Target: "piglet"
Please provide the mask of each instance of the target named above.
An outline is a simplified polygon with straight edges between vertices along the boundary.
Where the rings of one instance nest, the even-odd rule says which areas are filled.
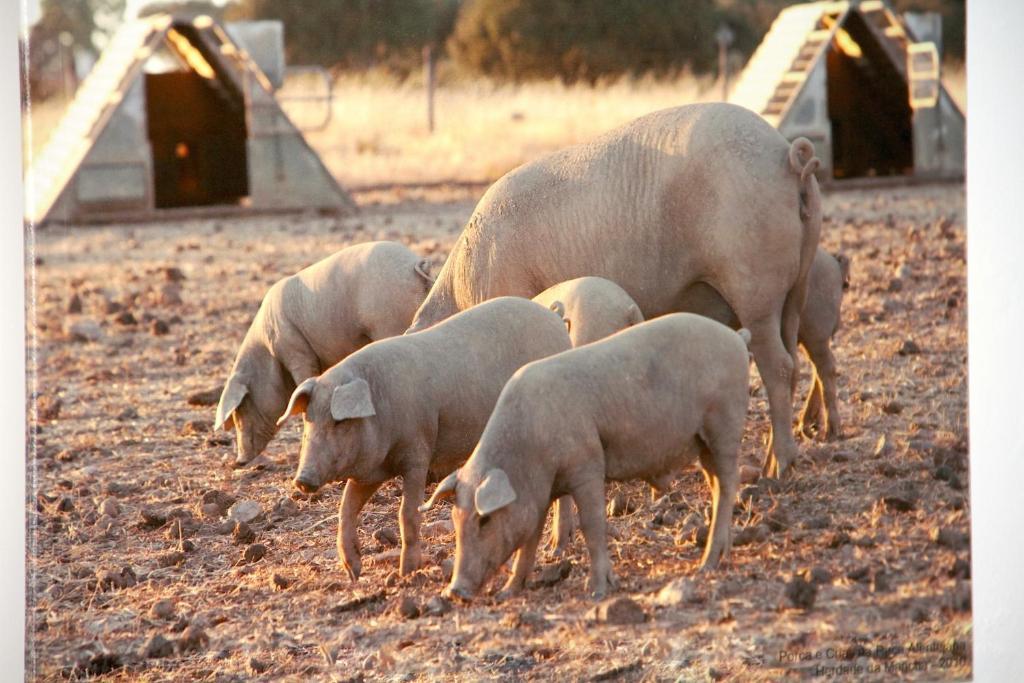
[[[575,501],[591,561],[588,589],[599,598],[615,585],[606,542],[605,481],[639,479],[657,484],[671,473],[699,459],[712,493],[712,522],[700,567],[711,570],[727,553],[731,545],[730,525],[739,479],[737,460],[748,402],[749,331],[736,332],[708,318],[690,314],[671,314],[631,327],[608,338],[522,367],[505,386],[478,445],[465,465],[440,483],[424,510],[443,497],[454,496],[453,514],[457,548],[454,573],[446,594],[468,599],[517,550],[512,573],[500,595],[504,597],[522,590],[533,564],[547,509],[553,500],[568,493]]]
[[[324,370],[367,343],[403,333],[433,281],[427,271],[427,262],[400,243],[381,241],[350,246],[274,284],[266,294],[237,352],[232,370],[224,386],[216,414],[215,427],[236,430],[236,468],[245,465],[259,455],[277,432],[275,421],[287,405],[289,397],[298,384]]]
[[[358,513],[381,484],[395,476],[402,476],[403,495],[399,513],[402,546],[399,572],[405,576],[421,566],[418,506],[423,499],[426,482],[443,478],[466,460],[479,438],[504,384],[524,364],[571,348],[564,322],[549,309],[524,298],[502,297],[479,304],[424,331],[369,344],[319,376],[305,381],[295,389],[281,422],[293,415],[304,414],[304,432],[294,486],[309,494],[328,483],[348,479],[339,511],[338,551],[340,563],[354,581],[362,571],[356,532]]]

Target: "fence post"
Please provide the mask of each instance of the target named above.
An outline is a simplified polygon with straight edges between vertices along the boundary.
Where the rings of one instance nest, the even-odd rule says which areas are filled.
[[[427,115],[428,131],[432,134],[435,128],[434,115],[434,102],[436,74],[434,54],[432,45],[427,44],[423,49],[424,76],[427,100]]]

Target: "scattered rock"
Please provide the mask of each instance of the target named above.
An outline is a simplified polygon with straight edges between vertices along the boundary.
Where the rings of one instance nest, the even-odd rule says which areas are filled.
[[[131,420],[139,418],[139,414],[135,408],[130,405],[120,412],[115,418],[120,421]]]
[[[186,436],[204,434],[209,432],[211,428],[210,423],[204,420],[191,420],[186,422],[181,431],[182,436]]]
[[[428,616],[443,616],[452,610],[452,602],[441,596],[435,596],[428,600],[423,609],[423,615]]]
[[[129,311],[125,310],[114,318],[114,322],[119,325],[126,326],[134,326],[138,324],[138,322],[134,315]]]
[[[162,512],[151,509],[142,509],[140,513],[141,520],[140,527],[151,530],[163,527],[167,522],[167,516]]]
[[[213,532],[218,535],[227,535],[233,533],[234,528],[236,523],[231,520],[225,520],[214,526]]]
[[[828,569],[822,566],[815,566],[806,572],[805,580],[817,585],[829,585],[832,581],[832,574]]]
[[[221,387],[215,387],[204,391],[200,391],[189,395],[186,400],[188,405],[199,406],[213,406],[218,404],[221,393]]]
[[[893,293],[897,293],[903,290],[903,283],[902,279],[898,277],[893,277],[895,278],[890,279],[887,289],[888,292]]]
[[[538,577],[533,583],[534,586],[541,587],[549,587],[557,584],[566,579],[571,574],[572,564],[571,560],[566,559],[555,563],[546,565],[540,571]]]
[[[74,342],[96,342],[103,338],[103,333],[99,323],[91,319],[85,318],[70,323],[65,329],[68,338]]]
[[[414,619],[420,616],[421,611],[419,606],[413,597],[409,595],[404,595],[399,600],[395,609],[400,616],[405,619]]]
[[[277,501],[271,511],[271,518],[277,520],[286,519],[298,513],[299,509],[297,503],[289,497],[283,497]]]
[[[174,551],[158,556],[157,558],[157,562],[160,567],[169,567],[181,565],[185,560],[185,554],[180,551]]]
[[[175,608],[174,604],[171,600],[165,599],[157,601],[152,605],[149,614],[153,618],[165,620],[174,617]]]
[[[254,563],[265,557],[268,548],[262,544],[252,544],[245,549],[242,556],[243,563]]]
[[[174,651],[174,643],[159,634],[154,634],[145,643],[140,653],[140,656],[147,659],[154,658],[164,658],[172,655]]]
[[[118,571],[106,570],[97,573],[97,580],[98,586],[102,591],[112,590],[116,590],[133,587],[137,584],[137,576],[130,566],[126,566]]]
[[[223,509],[215,503],[206,503],[201,506],[201,512],[203,519],[214,521],[220,519],[224,513]]]
[[[190,625],[184,630],[177,643],[177,649],[180,654],[185,654],[191,652],[200,652],[209,645],[209,638],[202,628],[195,625]]]
[[[912,340],[905,340],[899,348],[897,352],[900,356],[916,355],[921,353],[921,349],[919,345]]]
[[[255,657],[250,657],[247,662],[247,668],[250,674],[254,675],[258,675],[266,672],[270,667],[269,663]]]
[[[111,497],[103,500],[97,508],[97,512],[101,515],[105,515],[112,518],[117,518],[120,514],[120,507],[117,501]]]
[[[889,575],[880,570],[875,572],[872,577],[871,590],[874,593],[883,593],[891,591],[891,581]]]
[[[285,590],[293,583],[290,579],[278,573],[274,573],[271,577],[270,582],[272,587],[276,590]]]
[[[81,298],[77,292],[73,292],[68,302],[66,310],[67,313],[72,315],[81,313],[83,309],[83,304]]]
[[[660,606],[671,607],[704,603],[707,599],[707,593],[703,585],[692,579],[686,578],[677,578],[667,584],[660,590],[655,599],[655,603]]]
[[[40,420],[47,421],[54,420],[59,417],[62,406],[62,398],[50,395],[44,395],[38,397],[36,404],[37,413]]]
[[[255,533],[247,522],[239,521],[235,524],[232,534],[234,543],[238,545],[252,543],[255,539]]]
[[[950,605],[953,611],[962,612],[970,612],[972,603],[972,599],[971,586],[969,581],[962,581],[957,583],[950,597]]]
[[[383,527],[373,532],[372,537],[381,547],[394,547],[398,545],[399,541],[397,533],[391,527]]]
[[[56,512],[66,513],[71,512],[76,508],[73,499],[68,496],[62,496],[55,507]]]
[[[745,527],[733,536],[733,546],[738,547],[766,541],[770,536],[770,531],[765,525],[759,524],[758,525]]]
[[[789,528],[793,525],[786,511],[780,510],[775,510],[764,515],[764,522],[770,531],[775,532],[781,532]]]
[[[609,502],[607,508],[607,516],[614,517],[623,516],[632,513],[636,508],[631,503],[628,497],[620,492],[615,494]]]
[[[887,403],[883,404],[882,409],[884,413],[893,415],[902,413],[904,408],[903,404],[896,400],[886,402]]]
[[[202,496],[201,501],[202,505],[213,504],[220,510],[222,515],[226,513],[236,501],[235,497],[225,491],[212,489],[214,490],[207,490]]]
[[[969,547],[969,534],[948,527],[943,528],[935,528],[930,533],[930,537],[933,542],[941,546],[954,550],[959,550]]]
[[[163,274],[166,281],[171,282],[180,282],[185,280],[186,276],[180,268],[171,266],[163,268]]]
[[[842,463],[849,462],[851,458],[850,453],[842,452],[838,452],[832,455],[832,461],[838,463]]]
[[[250,500],[242,500],[234,503],[228,511],[228,518],[233,521],[251,522],[258,518],[262,513],[262,508],[258,502]]]
[[[620,596],[602,602],[589,612],[589,618],[601,623],[615,625],[641,624],[646,621],[647,616],[642,607],[631,598]]]
[[[801,577],[797,576],[786,584],[785,593],[786,597],[794,607],[807,611],[812,608],[816,599],[818,588],[816,584],[807,581]]]
[[[160,288],[159,303],[165,306],[176,306],[182,304],[181,289],[177,284],[167,283]]]
[[[871,577],[871,571],[869,565],[863,565],[849,571],[846,575],[847,579],[861,583],[867,582]]]
[[[119,654],[105,650],[91,655],[75,666],[89,676],[101,676],[109,673],[123,666],[123,662]]]
[[[170,330],[168,323],[161,319],[154,319],[151,324],[150,329],[151,334],[155,336],[160,336],[168,334]]]
[[[908,512],[915,509],[918,498],[917,491],[905,481],[904,485],[894,487],[881,495],[880,499],[886,506],[890,510],[898,512]]]

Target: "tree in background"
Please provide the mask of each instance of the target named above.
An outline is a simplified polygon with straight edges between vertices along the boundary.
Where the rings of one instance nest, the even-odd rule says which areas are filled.
[[[421,48],[426,45],[437,43],[449,32],[458,10],[458,0],[334,0],[330,2],[302,3],[291,0],[241,0],[227,9],[227,19],[280,19],[284,24],[287,62],[339,67],[345,69],[364,69],[375,65],[390,68],[403,75],[413,68],[418,68]]]
[[[663,73],[688,66],[697,71],[705,71],[714,61],[714,43],[708,39],[715,31],[713,0],[592,0],[584,4],[568,0],[466,0],[459,13],[452,35],[447,42],[448,52],[458,66],[471,72],[513,81],[557,77],[566,82],[585,81],[592,83],[602,77],[624,74]]]

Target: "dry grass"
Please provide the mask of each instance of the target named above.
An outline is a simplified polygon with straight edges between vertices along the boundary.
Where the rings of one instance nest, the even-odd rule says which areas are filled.
[[[816,662],[780,660],[808,653],[867,648],[844,659],[822,657],[826,666],[864,666],[857,680],[969,678],[971,650],[970,580],[954,572],[954,561],[970,561],[970,546],[937,544],[932,534],[940,529],[968,545],[964,200],[962,188],[943,186],[838,193],[826,197],[823,244],[852,256],[852,287],[844,300],[843,326],[835,340],[845,440],[802,444],[799,465],[778,489],[762,489],[736,508],[733,528],[766,527],[762,540],[737,545],[723,568],[705,576],[694,573],[702,548],[692,540],[710,505],[706,487],[696,471],[681,476],[668,497],[654,504],[640,483],[609,487],[636,502],[636,512],[611,519],[610,551],[622,588],[648,615],[646,623],[629,626],[594,625],[584,591],[588,563],[581,538],[576,539],[568,578],[501,605],[486,596],[447,615],[405,620],[394,611],[403,596],[422,605],[444,587],[443,562],[453,553],[453,534],[439,524],[425,545],[426,569],[399,580],[394,549],[370,535],[381,527],[396,528],[397,483],[388,484],[370,500],[362,519],[363,577],[352,585],[337,567],[332,516],[341,494],[335,486],[312,498],[293,493],[289,484],[299,440],[296,424],[288,425],[254,469],[231,471],[219,465],[232,451],[232,439],[208,431],[214,408],[187,405],[186,395],[219,386],[267,284],[343,246],[373,238],[400,239],[440,264],[472,209],[473,197],[451,201],[439,191],[411,202],[377,192],[361,216],[352,219],[270,218],[45,230],[39,234],[38,303],[30,344],[38,354],[40,406],[51,410],[33,426],[32,487],[29,500],[28,659],[30,680],[54,680],[74,674],[75,663],[116,664],[109,681],[247,680],[265,666],[261,680],[585,680],[621,667],[618,681],[699,680],[763,681],[811,677]],[[260,502],[266,515],[253,526],[268,555],[254,564],[236,565],[242,550],[200,508],[209,489]],[[210,640],[197,650],[157,659],[137,655],[146,640],[157,633],[175,642],[187,625],[203,629]],[[755,387],[741,456],[749,464],[760,460],[767,431],[765,392]],[[784,588],[794,574],[816,566],[826,574],[811,610],[794,609]],[[178,515],[194,548],[177,557],[178,537],[165,528],[140,528],[143,509]],[[676,576],[693,579],[693,602],[672,608],[655,605],[655,592]],[[117,325],[107,301],[123,304],[142,322],[148,317],[170,322],[169,334],[152,335],[149,323]],[[97,320],[104,336],[98,342],[71,342],[63,331],[68,321]],[[161,302],[165,265],[183,269],[182,304]],[[96,575],[130,566],[139,582],[123,589],[103,589]],[[964,658],[944,658],[942,652],[909,650],[913,643],[946,650],[955,642],[965,646]],[[97,509],[108,498],[118,502],[120,515],[104,520]],[[175,603],[171,618],[149,613],[157,599]],[[73,291],[83,299],[82,314],[66,314]],[[427,524],[450,517],[444,506],[427,514]],[[922,350],[901,356],[898,348],[912,338]],[[908,649],[884,658],[877,646]],[[893,495],[911,504],[903,512]]]

